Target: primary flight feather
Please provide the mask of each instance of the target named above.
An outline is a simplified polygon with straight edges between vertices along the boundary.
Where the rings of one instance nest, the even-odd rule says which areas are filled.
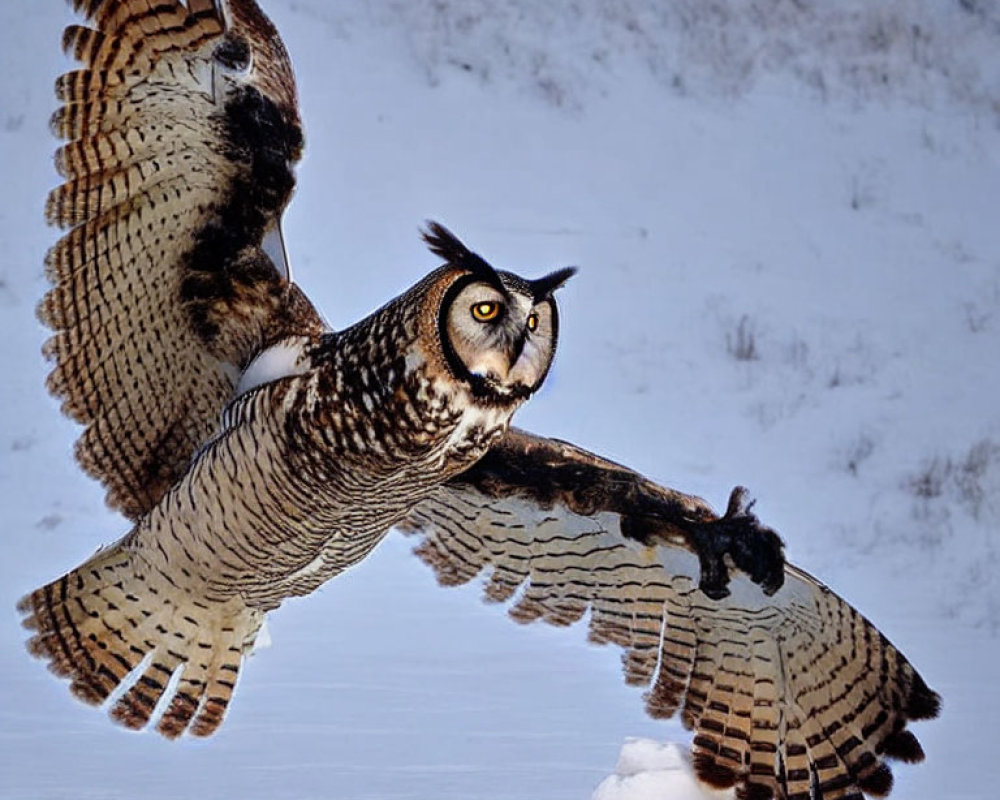
[[[107,486],[108,500],[134,523],[125,537],[21,602],[32,651],[68,680],[75,695],[97,705],[114,694],[111,716],[133,729],[152,723],[166,736],[211,734],[221,723],[239,670],[268,612],[290,596],[307,594],[365,556],[394,525],[420,538],[417,552],[447,585],[484,575],[487,599],[513,602],[512,617],[569,625],[588,614],[591,639],[621,645],[626,681],[649,688],[645,703],[652,716],[679,714],[694,735],[697,774],[714,786],[737,786],[741,798],[828,799],[887,793],[892,779],[884,758],[918,761],[923,753],[905,723],[936,715],[940,702],[904,657],[859,613],[812,577],[783,561],[780,539],[757,521],[739,488],[721,517],[695,497],[664,488],[582,449],[508,427],[512,414],[546,379],[559,334],[555,294],[572,269],[531,280],[494,268],[440,225],[430,223],[424,239],[446,263],[360,323],[333,332],[290,277],[280,227],[303,142],[292,69],[276,29],[252,0],[74,0],[89,25],[68,27],[63,44],[83,67],[59,78],[53,130],[66,141],[55,160],[66,182],[50,194],[48,220],[69,230],[46,257],[51,288],[40,304],[39,316],[54,332],[44,348],[54,363],[47,385],[84,429],[75,449],[81,466]]]

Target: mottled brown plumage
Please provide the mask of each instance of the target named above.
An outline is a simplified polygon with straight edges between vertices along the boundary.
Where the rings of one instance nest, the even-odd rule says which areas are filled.
[[[70,142],[58,151],[55,163],[66,180],[48,199],[46,215],[50,223],[73,229],[47,254],[47,274],[53,285],[39,307],[39,317],[56,332],[45,346],[55,365],[47,384],[62,399],[64,412],[86,426],[76,448],[80,464],[108,487],[108,502],[133,519],[150,510],[184,470],[191,455],[216,428],[220,408],[231,398],[239,373],[262,344],[296,333],[316,335],[323,327],[316,312],[261,248],[265,230],[275,229],[294,183],[290,165],[300,156],[302,137],[291,66],[274,28],[251,2],[228,5],[229,22],[213,2],[108,2],[75,2],[96,27],[70,26],[63,47],[83,61],[84,68],[59,78],[56,89],[63,104],[53,117],[52,130]],[[248,69],[231,55],[235,49],[247,53]]]
[[[645,706],[652,716],[666,718],[680,711],[683,724],[694,732],[694,763],[699,776],[716,787],[740,786],[741,796],[759,798],[861,798],[861,792],[883,795],[892,783],[885,756],[913,762],[924,757],[906,722],[936,716],[940,702],[905,658],[863,616],[817,580],[792,565],[785,565],[783,580],[767,571],[774,561],[765,554],[776,543],[756,525],[737,489],[722,521],[701,500],[656,486],[632,471],[568,444],[511,429],[475,466],[443,484],[411,513],[406,526],[422,538],[416,552],[434,569],[442,585],[457,585],[485,575],[485,599],[495,602],[515,601],[508,612],[515,621],[569,625],[589,614],[589,639],[621,646],[625,681],[648,689]],[[705,586],[715,569],[708,559],[720,553],[705,540],[721,534],[737,539],[727,543],[727,555],[740,569],[729,586]],[[769,597],[746,577],[781,588]]]
[[[892,779],[884,758],[918,761],[923,753],[905,723],[936,715],[939,701],[901,654],[854,609],[813,578],[783,562],[781,541],[752,514],[740,489],[720,517],[701,500],[663,487],[574,446],[507,428],[511,415],[547,377],[559,333],[554,291],[574,272],[568,268],[532,281],[494,268],[434,222],[424,239],[447,263],[366,319],[340,332],[330,331],[289,275],[279,229],[303,141],[291,68],[279,36],[252,0],[75,0],[91,26],[71,26],[63,44],[84,67],[59,79],[53,129],[68,142],[55,157],[66,182],[49,196],[47,218],[68,230],[46,259],[51,286],[38,311],[54,332],[45,349],[55,363],[48,385],[84,429],[76,449],[81,465],[107,486],[108,500],[134,523],[123,539],[20,602],[31,649],[86,702],[103,703],[116,692],[110,715],[130,728],[154,724],[167,737],[211,734],[223,720],[243,660],[268,612],[290,596],[307,594],[365,556],[394,525],[421,536],[418,552],[448,585],[487,575],[486,598],[513,602],[512,617],[568,625],[588,614],[591,640],[622,646],[626,681],[648,687],[646,706],[652,716],[679,714],[693,732],[697,773],[713,786],[736,786],[744,798],[854,798],[888,791]]]

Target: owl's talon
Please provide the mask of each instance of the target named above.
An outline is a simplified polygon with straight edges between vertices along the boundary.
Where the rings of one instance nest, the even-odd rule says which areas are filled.
[[[771,596],[782,586],[784,579],[783,542],[774,531],[762,525],[751,510],[755,501],[748,500],[748,491],[743,487],[737,487],[731,492],[725,516],[711,521],[697,524],[694,529],[694,538],[701,569],[700,589],[711,599],[718,600],[728,596],[729,570],[725,560],[727,554],[734,565],[748,575],[752,581],[760,586],[766,595]]]

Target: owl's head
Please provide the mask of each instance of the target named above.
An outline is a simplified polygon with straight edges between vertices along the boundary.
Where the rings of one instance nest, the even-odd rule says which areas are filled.
[[[440,305],[437,323],[445,359],[453,375],[467,384],[476,398],[503,403],[525,399],[538,389],[549,371],[555,351],[558,333],[558,314],[554,294],[575,272],[575,268],[564,268],[534,280],[527,280],[509,272],[496,270],[477,254],[472,252],[448,230],[437,223],[429,222],[424,238],[431,250],[445,259],[454,272]]]

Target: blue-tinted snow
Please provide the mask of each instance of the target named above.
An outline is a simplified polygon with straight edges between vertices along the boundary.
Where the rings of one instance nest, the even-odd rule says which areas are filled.
[[[945,699],[943,718],[914,727],[929,756],[924,766],[897,768],[896,798],[991,798],[1000,773],[992,724],[1000,715],[996,657],[1000,656],[1000,81],[1000,23],[996,3],[896,0],[839,4],[632,0],[615,4],[504,2],[337,2],[276,0],[266,5],[286,39],[298,72],[309,147],[285,230],[295,276],[336,325],[356,319],[436,266],[415,235],[422,219],[439,218],[489,258],[531,274],[570,263],[582,270],[561,294],[564,322],[557,365],[545,389],[518,417],[521,425],[578,442],[720,505],[736,482],[753,489],[761,516],[783,533],[790,557],[853,601],[899,645]],[[35,304],[44,290],[41,256],[56,237],[40,221],[45,192],[56,183],[47,131],[61,27],[72,18],[57,0],[0,7],[0,135],[3,183],[0,219],[0,325],[3,361],[0,480],[5,542],[1,565],[0,796],[12,798],[412,798],[581,800],[611,773],[627,736],[684,741],[680,726],[645,720],[638,692],[621,686],[615,652],[585,646],[583,632],[518,627],[479,602],[476,586],[443,592],[398,536],[353,572],[271,615],[273,646],[250,659],[225,727],[212,740],[171,742],[115,728],[100,712],[80,705],[24,651],[13,605],[21,594],[61,573],[125,530],[71,460],[75,430],[46,395]]]

